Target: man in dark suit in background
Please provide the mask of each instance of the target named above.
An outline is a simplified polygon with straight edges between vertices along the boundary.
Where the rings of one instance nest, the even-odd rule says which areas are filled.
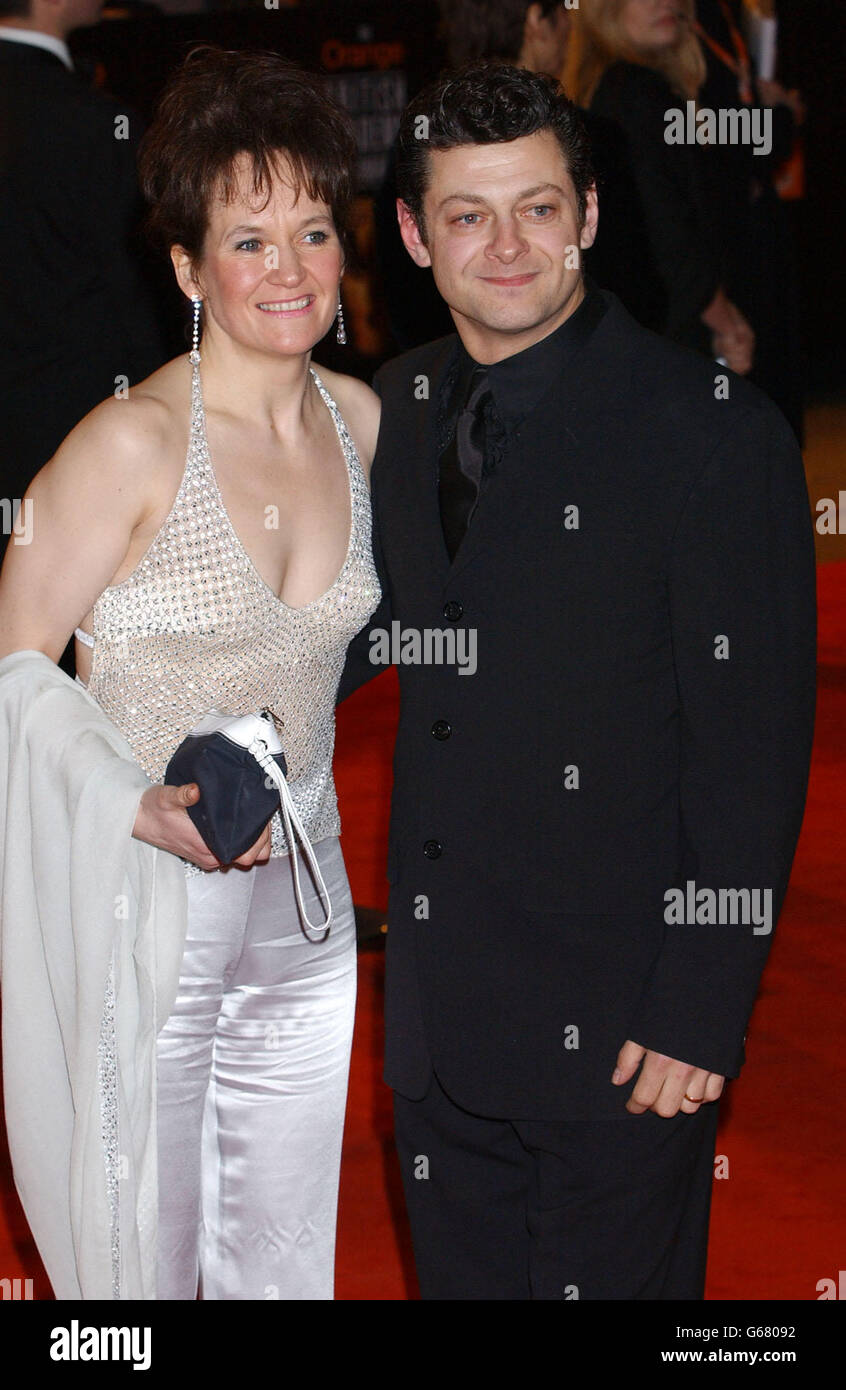
[[[101,0],[0,0],[0,490],[6,499],[21,498],[31,480],[78,421],[109,394],[148,375],[165,359],[152,302],[139,275],[131,243],[140,207],[134,155],[141,132],[135,114],[85,85],[74,72],[66,40],[72,30],[99,20]]]
[[[407,108],[400,131],[398,174],[401,234],[415,264],[431,267],[459,332],[387,363],[375,378],[384,408],[372,479],[375,539],[385,601],[351,651],[339,699],[390,659],[398,663],[401,693],[389,851],[385,1079],[394,1088],[396,1137],[424,1299],[699,1299],[703,1295],[718,1096],[743,1063],[745,1032],[787,883],[804,807],[814,712],[814,553],[806,484],[795,440],[776,407],[740,378],[638,326],[615,297],[584,281],[580,262],[598,224],[589,150],[577,113],[552,80],[522,70],[481,66],[437,82]]]

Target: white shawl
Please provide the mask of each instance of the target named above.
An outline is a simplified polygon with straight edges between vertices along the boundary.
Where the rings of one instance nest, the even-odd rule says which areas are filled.
[[[6,1121],[16,1187],[57,1299],[155,1299],[157,1214],[155,1040],[175,1001],[186,930],[187,908],[184,868],[179,858],[134,839],[131,834],[141,795],[150,783],[121,733],[89,694],[41,652],[23,650],[0,659],[0,807],[0,981],[2,985],[2,1042]]]

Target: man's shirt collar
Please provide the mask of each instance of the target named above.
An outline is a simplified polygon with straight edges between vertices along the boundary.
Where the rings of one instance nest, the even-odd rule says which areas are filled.
[[[0,25],[0,40],[22,43],[43,49],[52,53],[61,60],[70,71],[74,70],[68,46],[64,41],[56,37],[34,30],[7,25]]]
[[[510,433],[532,412],[546,393],[556,385],[565,391],[568,371],[583,350],[589,338],[607,310],[606,302],[593,283],[586,278],[584,298],[575,311],[553,332],[532,345],[488,367],[488,378],[498,414]],[[463,378],[478,365],[461,344],[458,375]]]

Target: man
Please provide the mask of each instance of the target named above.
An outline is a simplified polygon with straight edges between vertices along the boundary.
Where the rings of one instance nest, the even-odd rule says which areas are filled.
[[[6,499],[21,498],[31,480],[81,418],[109,394],[148,375],[165,359],[153,307],[134,262],[131,241],[140,204],[134,156],[141,131],[136,116],[98,92],[89,90],[74,72],[66,38],[75,29],[98,21],[103,0],[0,0],[0,403],[0,491]],[[0,539],[0,556],[9,534]]]
[[[460,0],[438,0],[448,65],[455,68],[471,60],[496,60],[558,77],[563,68],[571,25],[571,12],[561,0]],[[414,347],[451,330],[450,312],[437,292],[430,273],[415,272],[406,254],[396,227],[396,149],[391,151],[386,174],[375,201],[375,220],[379,265],[392,334],[400,349]]]
[[[804,805],[814,704],[814,564],[810,516],[801,460],[784,418],[755,387],[638,326],[614,297],[584,282],[579,262],[599,217],[587,145],[575,110],[552,80],[517,69],[477,67],[435,83],[406,110],[400,136],[398,213],[404,242],[415,264],[431,266],[458,333],[389,362],[376,377],[384,412],[372,474],[374,526],[386,604],[350,655],[340,698],[373,672],[391,626],[402,691],[390,836],[385,1078],[395,1091],[396,1137],[424,1299],[689,1299],[702,1298],[718,1096],[743,1063],[745,1031],[787,881]]]

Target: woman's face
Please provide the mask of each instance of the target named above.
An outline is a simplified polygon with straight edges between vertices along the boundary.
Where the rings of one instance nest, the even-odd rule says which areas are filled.
[[[245,154],[236,160],[237,197],[228,205],[218,198],[211,205],[201,261],[195,272],[199,285],[190,284],[188,266],[176,270],[185,293],[201,292],[204,311],[204,337],[207,341],[223,334],[241,346],[269,354],[298,355],[306,353],[326,334],[337,313],[339,281],[343,270],[343,250],[328,205],[310,198],[304,187],[296,197],[283,159],[266,206],[259,211],[251,180],[251,162]]]
[[[629,43],[638,50],[651,51],[672,47],[680,36],[682,20],[680,13],[681,7],[678,0],[624,0],[620,12],[620,24]]]

